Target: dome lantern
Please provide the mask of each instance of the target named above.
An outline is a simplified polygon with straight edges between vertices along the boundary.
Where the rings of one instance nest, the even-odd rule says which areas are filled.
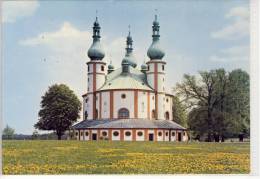
[[[160,38],[159,40],[160,36],[159,31],[160,28],[159,23],[157,19],[157,13],[155,16],[155,20],[153,22],[153,27],[152,25],[153,32],[153,36],[152,34],[153,41],[147,52],[148,57],[152,60],[161,60],[164,56],[165,54],[163,50],[161,49],[160,44]]]
[[[129,65],[130,65],[135,68],[137,66],[135,56],[134,58],[133,51],[133,42],[130,31],[130,25],[127,27],[129,27],[129,31],[126,42],[126,49],[125,47],[126,53],[124,59],[128,61]]]
[[[108,66],[108,74],[114,71],[114,66],[112,65],[112,61],[110,61],[110,64]]]
[[[101,60],[105,57],[105,53],[100,42],[100,38],[101,38],[100,34],[100,30],[101,28],[98,21],[98,20],[97,16],[93,26],[93,34],[92,39],[93,37],[93,42],[91,46],[88,51],[88,55],[91,60]]]

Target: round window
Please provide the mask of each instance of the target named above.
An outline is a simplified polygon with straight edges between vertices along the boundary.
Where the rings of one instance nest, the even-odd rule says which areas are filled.
[[[87,132],[85,132],[85,136],[88,136],[90,134]]]
[[[158,136],[162,136],[162,132],[158,132]]]
[[[123,93],[121,96],[122,99],[125,99],[126,97],[125,93],[124,95]]]
[[[102,134],[102,136],[107,136],[107,132],[103,131]]]
[[[125,133],[126,136],[131,136],[131,132],[128,131],[126,132]]]
[[[140,131],[136,134],[139,136],[143,136],[143,132]]]
[[[78,136],[78,132],[76,132],[75,135]]]
[[[120,133],[116,131],[114,132],[113,133],[114,136],[118,136],[119,134]]]

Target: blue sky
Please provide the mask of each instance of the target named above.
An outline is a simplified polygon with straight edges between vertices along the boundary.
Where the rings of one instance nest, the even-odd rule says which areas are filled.
[[[131,24],[131,32],[134,42],[134,52],[139,65],[148,60],[146,53],[148,48],[151,43],[152,23],[154,19],[154,9],[158,9],[158,18],[160,23],[161,45],[165,50],[166,54],[164,59],[167,63],[167,79],[168,88],[174,87],[176,83],[181,81],[184,73],[195,74],[199,71],[220,68],[224,68],[229,71],[238,68],[249,71],[249,0],[174,0],[170,1],[67,1],[41,1],[3,2],[3,31],[4,79],[3,84],[4,88],[3,109],[4,125],[8,124],[15,129],[17,133],[31,134],[34,129],[33,125],[37,122],[40,105],[41,97],[51,84],[58,83],[66,83],[81,99],[81,95],[87,91],[87,68],[86,64],[88,60],[87,51],[91,43],[92,27],[95,16],[95,11],[98,10],[98,16],[101,27],[102,43],[106,51],[105,61],[109,62],[111,60],[118,68],[124,55],[125,39],[128,32],[128,25]]]

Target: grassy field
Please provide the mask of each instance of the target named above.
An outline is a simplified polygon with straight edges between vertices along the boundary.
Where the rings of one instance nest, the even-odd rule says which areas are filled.
[[[70,141],[3,141],[3,173],[6,174],[184,174],[188,173],[197,174],[208,173],[212,174],[219,173],[227,174],[234,173],[249,173],[250,169],[250,156],[249,143],[183,143],[153,142],[110,142],[106,141],[102,142]]]

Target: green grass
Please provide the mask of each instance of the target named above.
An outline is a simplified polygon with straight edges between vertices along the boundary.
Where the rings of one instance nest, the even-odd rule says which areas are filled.
[[[181,143],[159,142],[114,142],[104,141],[100,142],[72,141],[3,141],[3,173],[6,174],[169,174],[192,173],[249,173],[250,169],[249,154],[249,143]]]

